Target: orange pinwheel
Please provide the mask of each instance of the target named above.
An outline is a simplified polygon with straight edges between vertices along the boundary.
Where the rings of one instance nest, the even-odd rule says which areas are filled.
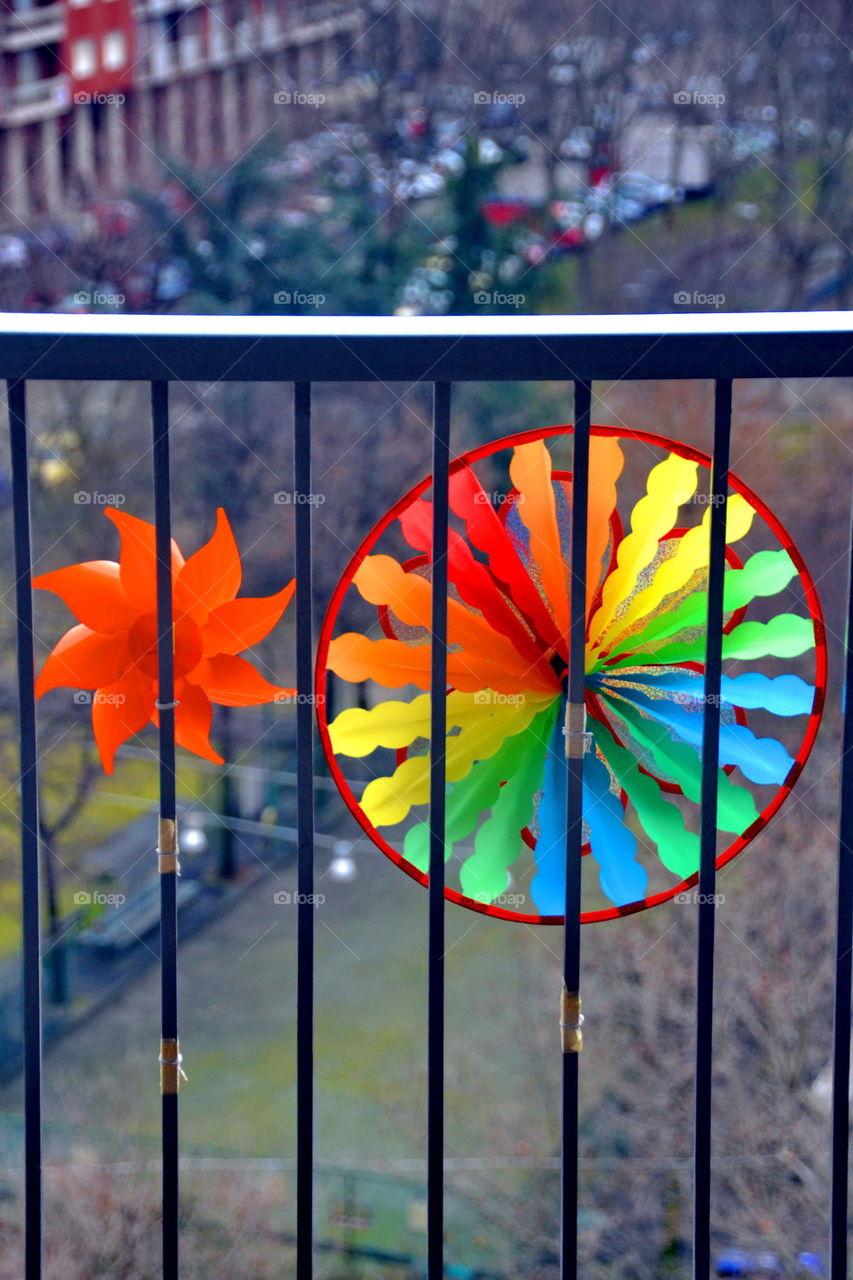
[[[77,564],[37,577],[33,585],[57,594],[79,620],[51,651],[36,681],[37,698],[57,686],[93,690],[92,717],[94,735],[105,772],[111,773],[116,749],[151,721],[157,723],[157,635],[155,527],[150,523],[113,508],[103,511],[116,527],[122,541],[119,562],[100,560]],[[176,743],[217,764],[224,763],[209,742],[213,705],[246,706],[267,703],[295,692],[269,683],[240,653],[262,640],[279,621],[293,594],[295,581],[270,597],[236,599],[243,578],[239,552],[226,513],[219,507],[215,532],[209,541],[185,561],[174,539],[171,544],[174,618],[173,635]]]

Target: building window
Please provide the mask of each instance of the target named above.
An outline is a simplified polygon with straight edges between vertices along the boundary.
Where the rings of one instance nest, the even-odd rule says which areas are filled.
[[[127,59],[127,47],[125,33],[119,29],[107,33],[103,39],[102,55],[104,68],[108,70],[117,70],[125,66]]]
[[[76,78],[81,79],[86,78],[94,74],[97,66],[95,45],[92,39],[87,38],[75,41],[72,47],[72,75]]]

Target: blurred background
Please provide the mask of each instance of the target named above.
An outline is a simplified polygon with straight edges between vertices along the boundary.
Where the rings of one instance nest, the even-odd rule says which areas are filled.
[[[430,315],[490,315],[847,309],[852,281],[850,180],[852,8],[842,0],[739,0],[583,2],[192,0],[24,0],[0,6],[0,310],[75,314]],[[844,613],[853,410],[846,382],[736,382],[732,465],[788,526],[819,585],[833,662],[829,703],[816,752],[782,813],[720,878],[715,1095],[714,1236],[718,1275],[790,1278],[825,1275],[833,911],[837,851],[838,665]],[[89,695],[59,689],[40,702],[46,1056],[47,1270],[54,1280],[145,1280],[159,1275],[157,882],[152,870],[158,792],[153,728],[132,740],[106,779],[92,749]],[[295,1051],[294,707],[218,710],[213,735],[227,768],[180,755],[182,1044],[189,1081],[182,1089],[186,1277],[293,1275]],[[318,1275],[324,1280],[419,1280],[424,1274],[425,1180],[426,895],[361,836],[317,757],[317,915]],[[678,902],[583,932],[586,1042],[581,1093],[583,1273],[600,1280],[689,1277],[695,911]],[[448,1277],[551,1280],[558,1275],[559,1058],[553,1001],[560,977],[560,931],[501,922],[448,907]],[[216,505],[225,505],[244,556],[244,594],[276,592],[293,575],[291,415],[280,387],[222,382],[172,386],[174,533],[187,555],[211,536]],[[147,388],[142,383],[30,383],[36,569],[118,554],[106,504],[152,519]],[[380,515],[431,468],[430,399],[421,385],[317,386],[314,465],[316,623],[350,557]],[[0,574],[0,1278],[21,1276],[22,1111],[14,634],[8,555]],[[520,382],[460,385],[454,399],[453,453],[513,432],[572,420],[570,388]],[[710,383],[596,384],[593,421],[652,430],[710,450],[713,403]],[[287,619],[252,656],[271,681],[294,683],[293,632]],[[68,625],[68,611],[47,595],[37,601],[39,660]],[[11,544],[9,464],[0,444],[0,526]]]

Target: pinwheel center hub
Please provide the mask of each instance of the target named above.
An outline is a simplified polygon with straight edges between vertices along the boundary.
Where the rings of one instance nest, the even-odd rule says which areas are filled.
[[[140,616],[133,625],[129,633],[128,642],[132,660],[143,674],[156,680],[158,672],[157,649],[157,616],[154,611]],[[196,667],[202,656],[202,643],[199,628],[193,620],[184,615],[179,615],[174,621],[173,640],[174,674],[176,678],[185,676]]]

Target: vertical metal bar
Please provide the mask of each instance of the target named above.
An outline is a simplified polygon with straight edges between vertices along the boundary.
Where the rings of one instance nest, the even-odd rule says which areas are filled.
[[[448,546],[450,417],[451,384],[444,382],[434,383],[433,432],[433,517],[431,566],[432,582],[429,853],[428,1026],[427,1183],[427,1280],[441,1280],[444,1275],[444,1150],[445,936],[445,793],[446,787],[445,742],[446,733]]]
[[[312,504],[308,499],[312,482],[311,449],[311,383],[295,383],[294,388],[294,443],[296,614],[297,729],[297,875],[299,896],[297,930],[297,1280],[311,1280],[313,1275],[314,1069],[314,860],[314,752],[312,690],[313,637],[312,614]]]
[[[578,1144],[579,1034],[567,1037],[568,1021],[580,1022],[580,941],[582,841],[582,796],[586,626],[586,579],[591,383],[575,382],[570,545],[571,562],[568,684],[566,722],[567,786],[565,901],[564,911],[562,1021],[564,1025],[562,1071],[561,1154],[561,1278],[573,1280],[577,1277]]]
[[[851,963],[853,959],[853,509],[851,509],[851,523],[848,612],[845,639],[845,665],[843,750],[841,762],[841,787],[836,942],[833,1067],[830,1232],[830,1280],[848,1280],[849,1117],[850,1099],[851,989]]]
[[[697,957],[696,1067],[694,1125],[694,1280],[707,1280],[711,1266],[710,1216],[711,1210],[711,1146],[715,916],[719,743],[726,530],[732,399],[732,380],[726,378],[715,383],[714,449],[710,493],[710,533],[706,651],[704,685],[700,851]]]
[[[179,1273],[179,1149],[178,1104],[179,1060],[177,978],[177,919],[176,886],[177,877],[175,723],[171,545],[171,516],[168,403],[168,383],[160,381],[151,384],[155,521],[159,743],[160,830],[158,839],[161,919],[161,1033],[160,1070],[162,1115],[162,1255],[164,1280],[177,1280]]]
[[[41,1070],[42,1048],[39,844],[39,816],[32,591],[32,564],[25,381],[15,380],[7,384],[11,443],[19,728],[20,806],[24,1028],[25,1180],[25,1273],[27,1280],[39,1280],[42,1274],[42,1195]]]

